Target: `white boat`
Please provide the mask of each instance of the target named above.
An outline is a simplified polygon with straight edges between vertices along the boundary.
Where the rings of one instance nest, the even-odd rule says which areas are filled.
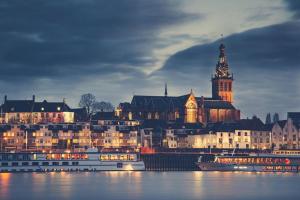
[[[200,156],[197,164],[201,171],[235,171],[258,172],[300,172],[300,157],[279,155],[269,154],[263,154],[261,155],[238,155],[216,156],[214,161],[203,161],[201,156]]]
[[[106,153],[92,152],[79,153],[14,153],[0,153],[0,172],[40,172],[63,171],[138,171],[145,170],[145,166],[143,161],[138,158],[138,154],[134,153]]]

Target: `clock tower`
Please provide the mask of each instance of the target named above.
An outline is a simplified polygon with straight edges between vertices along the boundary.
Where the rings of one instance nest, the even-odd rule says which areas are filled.
[[[215,73],[212,77],[212,95],[213,99],[221,99],[225,101],[227,101],[231,103],[233,102],[233,86],[232,88],[233,80],[233,76],[234,75],[230,74],[226,56],[225,53],[225,45],[221,44],[219,48],[220,52],[218,63],[217,62]]]

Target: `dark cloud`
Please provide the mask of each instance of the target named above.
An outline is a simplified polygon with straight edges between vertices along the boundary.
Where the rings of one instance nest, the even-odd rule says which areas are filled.
[[[142,67],[149,66],[157,60],[151,58],[151,53],[157,39],[157,35],[162,28],[179,23],[198,18],[199,16],[191,15],[180,11],[180,1],[167,1],[113,0],[109,1],[87,0],[53,0],[49,1],[29,0],[24,1],[12,0],[0,1],[0,76],[2,80],[37,78],[73,77],[77,75],[104,74],[115,72],[127,72],[133,70],[138,70]]]
[[[286,23],[250,30],[245,32],[231,35],[225,39],[226,50],[230,66],[235,78],[236,101],[236,105],[241,108],[245,116],[255,114],[264,115],[265,112],[274,111],[284,113],[290,110],[300,109],[299,103],[296,99],[300,99],[300,93],[299,88],[300,80],[299,76],[300,70],[300,43],[299,39],[300,31],[300,21],[292,21]],[[154,76],[159,75],[169,76],[172,73],[172,79],[176,80],[173,84],[178,85],[190,83],[191,86],[199,90],[198,94],[210,95],[210,84],[209,80],[217,61],[219,41],[203,45],[198,45],[177,53],[169,58],[159,73],[155,72]]]
[[[297,19],[299,19],[300,17],[300,1],[296,0],[285,0],[286,3],[288,7],[288,9],[294,13],[294,17]]]

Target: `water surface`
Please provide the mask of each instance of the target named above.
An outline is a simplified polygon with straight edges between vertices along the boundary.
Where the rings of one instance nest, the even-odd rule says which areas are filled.
[[[84,199],[89,200],[97,199],[110,200],[114,199],[119,200],[136,200],[140,199],[151,200],[169,199],[176,200],[181,200],[196,199],[200,200],[219,199],[227,200],[244,199],[267,199],[271,200],[284,199],[288,200],[300,198],[300,175],[291,173],[254,173],[220,172],[98,172],[56,173],[17,173],[13,174],[5,173],[0,174],[0,199],[10,200],[11,199],[36,200],[69,199],[80,200]]]

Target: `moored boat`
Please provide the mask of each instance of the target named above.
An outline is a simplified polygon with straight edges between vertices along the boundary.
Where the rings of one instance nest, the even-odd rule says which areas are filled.
[[[300,172],[300,156],[297,157],[293,156],[280,155],[270,154],[265,154],[259,155],[230,155],[216,156],[213,161],[202,161],[202,157],[200,156],[197,164],[201,171],[237,171],[258,172]]]
[[[0,172],[33,172],[68,171],[134,171],[138,171],[145,170],[145,166],[143,161],[138,158],[138,154],[134,153],[100,153],[96,151],[86,151],[88,152],[73,153],[69,152],[59,153],[0,153]]]

